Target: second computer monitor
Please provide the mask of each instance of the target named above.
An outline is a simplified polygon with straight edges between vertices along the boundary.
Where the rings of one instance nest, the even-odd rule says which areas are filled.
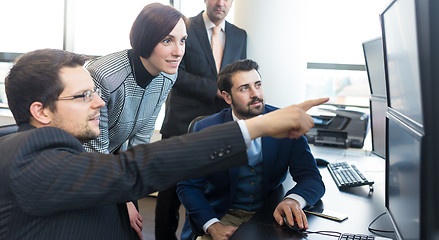
[[[415,0],[396,0],[385,10],[381,16],[383,35],[384,56],[387,76],[388,106],[395,110],[409,119],[417,123],[421,128],[423,124],[421,90],[420,88],[421,84],[420,73],[418,43],[417,34],[416,15]]]
[[[363,42],[363,49],[368,77],[370,87],[371,95],[378,97],[386,97],[386,91],[385,68],[384,63],[383,48],[382,39],[381,37],[369,41]]]
[[[385,158],[386,152],[386,120],[387,102],[385,98],[371,97],[370,100],[370,111],[372,144],[372,152],[376,155],[382,158]]]

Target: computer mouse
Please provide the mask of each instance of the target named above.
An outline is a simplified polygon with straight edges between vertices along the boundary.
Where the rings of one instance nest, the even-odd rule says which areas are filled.
[[[301,232],[306,230],[307,229],[303,229],[299,227],[295,219],[294,220],[294,224],[293,226],[289,224],[289,222],[287,220],[286,216],[283,216],[283,219],[286,226],[290,229],[295,231],[299,231]]]
[[[317,166],[322,167],[323,165],[323,167],[328,165],[330,163],[326,160],[321,158],[315,158],[317,165]]]

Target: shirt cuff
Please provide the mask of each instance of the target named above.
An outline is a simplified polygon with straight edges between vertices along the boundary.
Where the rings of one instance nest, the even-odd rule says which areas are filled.
[[[308,204],[304,198],[297,194],[293,194],[295,193],[287,195],[284,199],[286,198],[290,198],[295,200],[299,202],[300,208],[302,209],[308,205]]]
[[[210,234],[207,232],[208,227],[209,227],[213,224],[217,222],[221,222],[216,218],[214,218],[210,220],[204,224],[202,228],[203,228],[203,230],[206,234]]]
[[[248,130],[248,128],[247,128],[245,123],[244,120],[239,120],[236,122],[238,122],[240,129],[244,139],[245,143],[247,147],[247,149],[249,149],[251,145],[251,140]]]

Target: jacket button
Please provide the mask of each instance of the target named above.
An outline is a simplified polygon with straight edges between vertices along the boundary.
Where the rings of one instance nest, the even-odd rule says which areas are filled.
[[[217,155],[217,154],[216,150],[215,152],[211,153],[209,156],[210,159],[212,160],[216,159]]]
[[[218,156],[221,157],[224,155],[225,151],[225,149],[224,148],[220,148],[218,152]]]
[[[225,152],[226,154],[230,154],[232,149],[232,148],[229,144],[227,147],[226,145]]]

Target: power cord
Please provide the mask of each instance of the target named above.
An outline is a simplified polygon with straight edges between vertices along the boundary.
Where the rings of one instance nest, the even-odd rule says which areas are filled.
[[[335,237],[339,238],[342,233],[334,231],[314,231],[316,232],[309,231],[305,231],[305,233],[313,234],[317,234],[329,236]]]
[[[376,229],[371,227],[371,225],[381,217],[387,213],[385,212],[384,212],[380,214],[373,220],[372,220],[368,227],[368,230],[373,233],[377,235],[383,237],[387,237],[381,233],[395,233],[394,230],[390,230]]]

